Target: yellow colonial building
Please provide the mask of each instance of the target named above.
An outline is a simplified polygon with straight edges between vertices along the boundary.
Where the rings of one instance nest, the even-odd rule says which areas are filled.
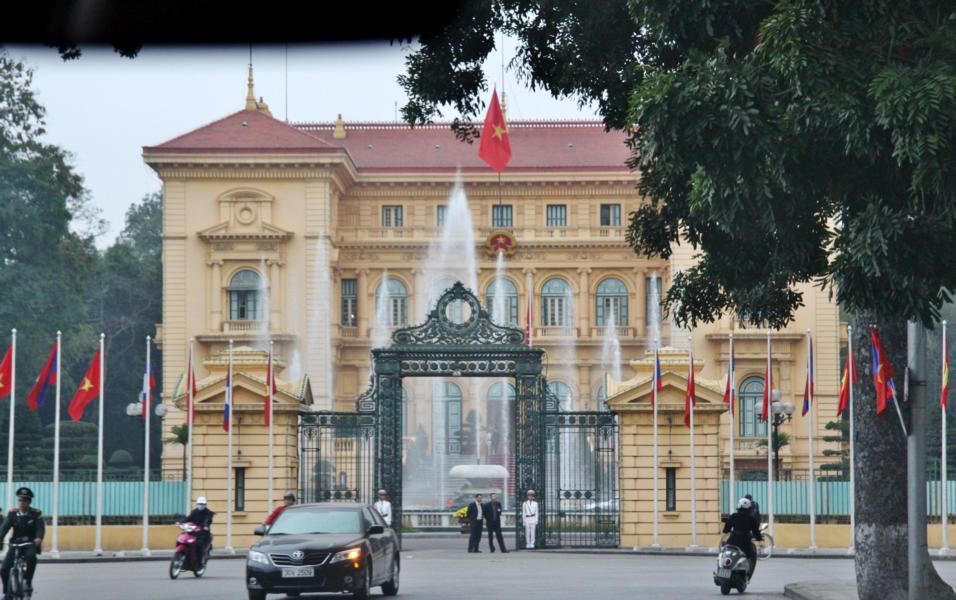
[[[386,341],[393,328],[421,323],[436,297],[454,281],[436,262],[468,264],[468,252],[440,254],[463,240],[441,240],[461,220],[462,192],[473,235],[474,270],[461,277],[488,306],[498,306],[495,321],[528,331],[534,346],[545,350],[546,375],[564,410],[601,410],[606,407],[605,373],[621,372],[609,407],[621,415],[620,477],[623,545],[645,545],[651,468],[645,427],[650,386],[647,349],[665,345],[659,476],[673,488],[673,503],[660,496],[676,545],[686,544],[688,488],[687,439],[681,418],[691,332],[700,399],[699,523],[715,521],[719,479],[727,477],[730,427],[734,426],[738,476],[766,468],[766,450],[754,444],[766,431],[754,414],[763,386],[767,333],[726,319],[688,333],[661,318],[659,300],[676,272],[692,264],[691,250],[680,246],[670,260],[649,260],[635,255],[624,239],[629,214],[641,205],[622,133],[606,132],[598,121],[513,121],[507,127],[514,156],[500,180],[477,156],[477,145],[458,141],[446,123],[413,128],[401,123],[288,123],[275,119],[264,102],[254,97],[251,70],[245,108],[176,138],[144,149],[143,158],[163,182],[163,322],[156,327],[163,355],[163,390],[175,408],[165,420],[165,430],[184,421],[182,387],[190,339],[194,339],[198,383],[194,495],[207,495],[215,511],[225,514],[225,433],[221,427],[228,342],[233,339],[236,394],[234,442],[236,534],[243,542],[268,511],[262,400],[265,389],[265,350],[273,339],[279,367],[275,493],[297,488],[296,418],[300,411],[350,409],[369,383],[370,348]],[[510,466],[507,423],[514,388],[506,381],[456,379],[407,379],[403,429],[406,448],[441,445],[459,464],[480,461]],[[774,382],[785,402],[802,402],[807,329],[814,333],[816,370],[816,436],[836,414],[840,328],[837,308],[824,291],[807,287],[804,304],[791,327],[772,333]],[[807,421],[797,415],[783,429],[793,436],[782,452],[783,471],[797,473],[807,469]],[[739,408],[732,426],[721,398],[731,331],[735,337]],[[181,469],[182,452],[166,451],[163,465]],[[431,496],[408,492],[405,506],[431,503]],[[502,264],[496,262],[501,248],[508,250]],[[817,440],[817,465],[825,444]]]

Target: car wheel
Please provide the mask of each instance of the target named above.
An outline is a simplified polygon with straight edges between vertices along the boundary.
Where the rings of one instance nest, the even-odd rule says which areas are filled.
[[[356,588],[352,595],[355,600],[369,600],[371,594],[372,574],[372,565],[370,561],[365,564],[364,574],[360,587]]]
[[[248,590],[248,600],[266,600],[266,592],[259,590]]]
[[[398,559],[393,560],[391,578],[381,586],[383,594],[387,596],[393,596],[398,595],[400,578],[400,564]]]

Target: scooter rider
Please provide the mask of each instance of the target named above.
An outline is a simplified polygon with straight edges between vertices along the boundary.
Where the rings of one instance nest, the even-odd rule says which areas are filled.
[[[207,501],[204,496],[200,496],[196,502],[196,506],[183,521],[186,522],[191,522],[201,527],[196,537],[202,549],[207,553],[211,548],[211,534],[210,529],[215,512],[207,508]]]
[[[33,493],[28,487],[20,487],[16,492],[18,503],[18,508],[10,510],[0,528],[0,541],[12,530],[10,543],[23,543],[32,541],[34,545],[25,547],[22,554],[27,564],[26,581],[27,589],[32,591],[32,583],[37,561],[37,555],[40,550],[45,532],[45,527],[40,510],[31,507]],[[2,580],[4,600],[11,598],[8,592],[8,578],[13,565],[14,552],[8,551],[0,568],[0,576]]]
[[[753,540],[762,541],[763,537],[759,529],[759,523],[750,515],[751,501],[746,498],[741,498],[738,503],[738,511],[728,517],[722,532],[730,534],[726,543],[740,548],[746,555],[750,564],[750,569],[748,573],[748,580],[752,577],[757,561],[757,552]]]

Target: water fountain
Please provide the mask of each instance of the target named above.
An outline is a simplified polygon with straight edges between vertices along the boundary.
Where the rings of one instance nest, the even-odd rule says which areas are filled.
[[[647,335],[648,347],[651,351],[659,348],[661,336],[661,307],[660,303],[661,287],[661,280],[659,276],[653,275],[648,278],[647,284],[649,285],[648,302],[648,330]]]
[[[371,334],[372,348],[380,348],[388,345],[391,333],[391,318],[390,320],[391,299],[389,287],[389,277],[388,270],[385,268],[382,279],[377,291],[375,317]]]
[[[492,308],[493,319],[496,324],[504,326],[513,326],[508,320],[508,307],[506,303],[506,276],[504,252],[499,250],[496,261],[495,279],[492,289]],[[496,415],[500,429],[498,442],[495,452],[499,452],[503,448],[506,457],[510,448],[510,431],[512,423],[513,395],[509,393],[510,382],[504,378],[497,381],[501,391],[501,399],[498,404],[499,414]],[[504,464],[503,506],[507,508],[508,496],[508,467]],[[490,448],[488,454],[493,454]]]
[[[268,351],[271,333],[270,320],[270,283],[268,279],[268,274],[266,261],[264,257],[260,257],[259,268],[260,277],[258,279],[257,290],[258,313],[255,318],[260,322],[255,334],[255,344],[258,349]]]
[[[622,378],[621,367],[621,348],[617,332],[615,307],[611,305],[606,316],[606,324],[602,349],[602,363],[603,373],[612,378],[615,384],[619,384]],[[605,402],[609,394],[606,377],[603,385],[605,397]]]

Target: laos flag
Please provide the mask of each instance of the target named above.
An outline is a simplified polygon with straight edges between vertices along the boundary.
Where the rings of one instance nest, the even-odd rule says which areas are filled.
[[[30,410],[38,410],[44,403],[52,387],[56,385],[58,369],[57,362],[57,346],[55,343],[34,385],[28,395],[27,402]]]

